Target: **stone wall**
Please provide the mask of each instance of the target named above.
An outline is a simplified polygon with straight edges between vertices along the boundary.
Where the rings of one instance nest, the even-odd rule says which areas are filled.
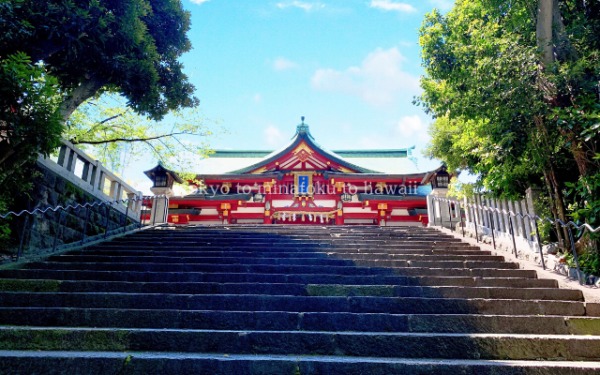
[[[21,256],[27,257],[41,255],[52,252],[68,244],[83,243],[108,234],[114,232],[138,226],[138,222],[133,218],[130,211],[127,216],[123,210],[129,202],[110,203],[91,194],[75,184],[46,167],[41,163],[37,164],[37,173],[32,177],[33,189],[20,202],[19,206],[30,211],[47,209],[45,213],[28,214],[12,218],[10,222],[13,238],[7,251],[14,259],[21,245],[22,251]],[[65,209],[53,210],[60,205]]]

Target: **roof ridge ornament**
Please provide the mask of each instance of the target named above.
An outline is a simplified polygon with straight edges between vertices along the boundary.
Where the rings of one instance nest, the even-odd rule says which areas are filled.
[[[309,133],[309,125],[304,122],[305,118],[305,116],[301,116],[301,125],[300,123],[297,127],[297,134],[305,134]]]

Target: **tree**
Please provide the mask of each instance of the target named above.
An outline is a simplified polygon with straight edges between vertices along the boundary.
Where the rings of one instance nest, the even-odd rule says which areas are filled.
[[[91,154],[113,171],[118,171],[126,165],[140,158],[152,157],[161,161],[164,165],[181,170],[189,169],[192,161],[209,153],[208,145],[202,139],[212,134],[205,126],[205,121],[200,115],[197,109],[188,109],[171,113],[164,121],[158,122],[138,114],[123,104],[123,100],[119,96],[106,94],[96,98],[90,99],[70,116],[66,130],[63,134],[64,138]]]
[[[29,64],[43,70],[45,76],[55,78],[60,102],[57,112],[64,123],[85,100],[103,92],[117,92],[127,99],[127,105],[137,113],[143,114],[155,119],[162,119],[169,111],[195,106],[198,100],[193,97],[193,87],[188,81],[178,60],[182,53],[190,50],[190,43],[186,35],[189,28],[189,15],[178,0],[51,0],[45,1],[23,0],[1,0],[0,8],[0,59],[4,61],[17,54],[30,57]],[[6,170],[13,168],[32,154],[28,151],[36,153],[45,150],[30,148],[19,140],[6,138],[2,142],[0,161],[4,161],[0,167]],[[26,81],[22,90],[13,94],[13,99],[26,96]],[[0,109],[3,115],[10,112],[10,106],[5,106]]]
[[[431,130],[433,140],[428,152],[454,166],[480,174],[480,184],[496,195],[519,195],[529,183],[542,179],[548,187],[556,216],[566,219],[565,185],[599,174],[600,165],[594,155],[598,154],[598,128],[600,108],[598,104],[598,83],[600,79],[600,48],[597,36],[600,31],[600,3],[580,0],[542,0],[538,2],[526,0],[458,0],[454,8],[445,16],[436,11],[427,15],[419,34],[426,75],[422,80],[423,94],[417,101],[436,118]],[[598,189],[589,185],[587,198],[592,200]],[[586,217],[589,223],[600,218]],[[545,8],[549,3],[555,6],[551,9]]]
[[[189,13],[183,10],[180,0],[106,0],[36,1],[12,0],[12,16],[4,37],[0,37],[0,55],[4,56],[15,51],[25,52],[35,61],[43,61],[50,73],[58,78],[67,95],[60,109],[64,120],[82,103],[103,88],[121,92],[129,100],[128,104],[138,112],[160,119],[171,109],[193,106],[197,101],[192,96],[194,88],[187,80],[177,59],[192,47],[185,33],[189,30]]]

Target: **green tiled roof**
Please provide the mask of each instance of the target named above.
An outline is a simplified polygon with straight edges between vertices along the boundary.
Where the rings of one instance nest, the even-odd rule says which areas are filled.
[[[262,158],[272,153],[274,151],[256,150],[215,150],[214,153],[210,154],[210,158]]]
[[[374,150],[333,150],[332,152],[341,157],[358,158],[358,157],[365,158],[401,158],[408,157],[414,147],[410,148],[402,149]],[[216,150],[209,156],[213,158],[261,158],[265,157],[273,152],[272,150]]]

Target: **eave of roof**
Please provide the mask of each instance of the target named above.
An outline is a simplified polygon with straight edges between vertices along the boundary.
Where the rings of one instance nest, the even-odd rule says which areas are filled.
[[[346,180],[351,179],[363,179],[368,178],[373,179],[396,180],[421,179],[424,184],[425,178],[432,172],[428,172],[405,174],[394,174],[378,173],[352,174],[347,174],[336,172],[324,172],[324,178],[342,178]]]
[[[260,174],[247,174],[243,173],[231,172],[232,173],[220,174],[198,174],[197,177],[206,180],[221,180],[223,181],[245,179],[243,180],[258,180],[256,181],[265,180],[269,180],[274,179],[281,180],[285,174],[282,172],[271,172]]]

